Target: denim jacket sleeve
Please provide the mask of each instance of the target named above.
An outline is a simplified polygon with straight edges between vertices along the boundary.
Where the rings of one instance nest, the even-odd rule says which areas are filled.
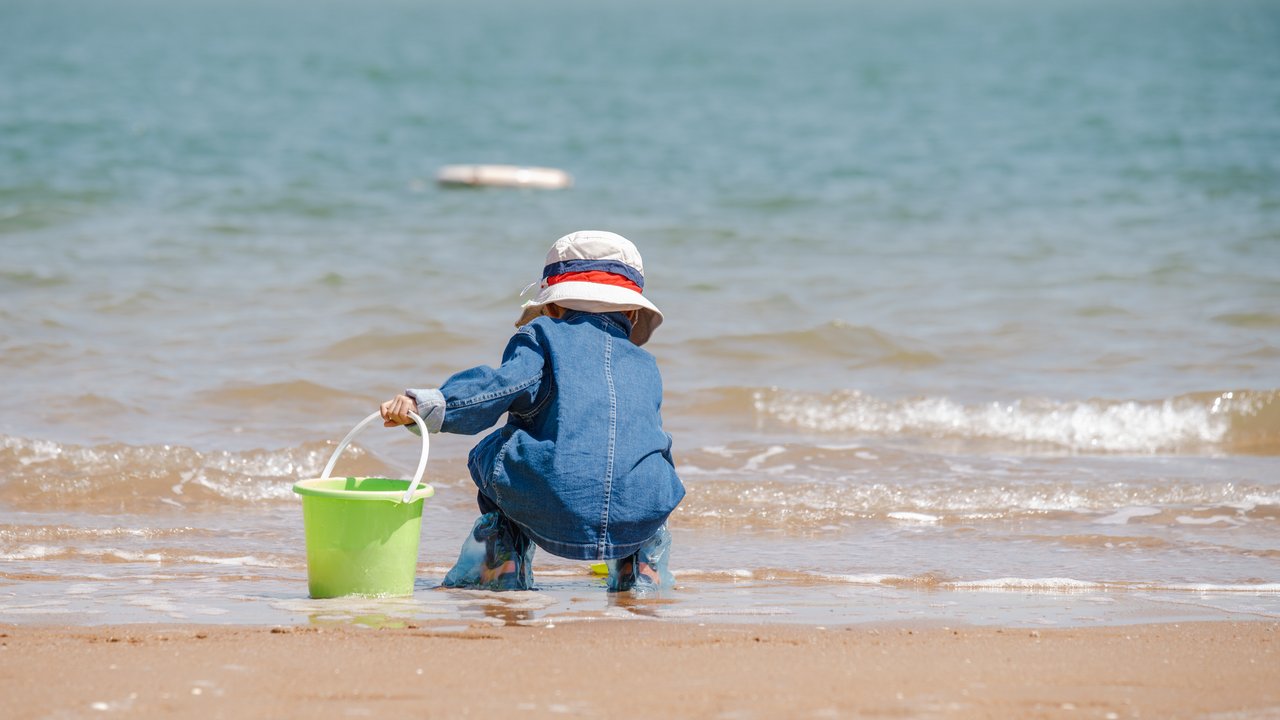
[[[507,344],[500,367],[480,366],[454,374],[438,389],[410,389],[405,392],[417,402],[419,414],[429,430],[463,434],[475,434],[494,425],[505,412],[525,413],[533,409],[542,380],[545,362],[544,353],[531,328],[525,327],[516,333]],[[417,430],[416,425],[409,425],[410,430]]]

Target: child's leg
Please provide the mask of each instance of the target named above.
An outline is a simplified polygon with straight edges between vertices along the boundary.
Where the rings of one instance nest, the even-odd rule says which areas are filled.
[[[478,518],[463,545],[457,562],[444,579],[442,587],[494,590],[533,590],[532,562],[535,546],[520,529],[497,509],[483,514]]]
[[[607,561],[608,569],[608,590],[618,592],[631,590],[640,594],[652,593],[672,588],[675,580],[669,569],[669,555],[672,537],[664,524],[637,552],[625,558]]]

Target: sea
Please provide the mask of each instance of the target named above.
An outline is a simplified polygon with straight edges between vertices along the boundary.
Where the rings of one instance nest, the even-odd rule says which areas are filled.
[[[609,620],[831,624],[912,623],[1029,627],[1280,618],[1280,4],[1266,0],[729,0],[622,2],[611,0],[2,0],[0,25],[0,623],[93,625],[110,623],[343,624],[439,628]],[[688,496],[670,519],[676,586],[657,599],[608,594],[588,563],[536,555],[537,591],[501,594],[439,588],[477,512],[465,458],[476,437],[431,437],[416,589],[411,597],[310,599],[298,480],[317,477],[351,427],[405,387],[434,387],[462,368],[498,363],[522,299],[553,240],[577,229],[613,230],[635,241],[645,258],[646,292],[667,318],[648,345],[665,375],[664,419]],[[415,436],[378,425],[362,432],[338,460],[338,474],[410,478],[423,449]],[[435,182],[441,166],[472,163],[556,167],[574,176],[570,189],[453,188]]]

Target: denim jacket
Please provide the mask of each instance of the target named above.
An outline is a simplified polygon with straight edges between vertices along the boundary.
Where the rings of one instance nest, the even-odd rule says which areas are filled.
[[[663,385],[653,356],[629,340],[630,324],[623,314],[568,311],[561,320],[542,316],[521,327],[509,341],[499,368],[480,366],[453,375],[437,390],[407,390],[429,430],[473,435],[492,426],[506,412],[507,424],[483,438],[470,453],[468,466],[477,488],[546,551],[565,558],[603,560],[623,558],[638,550],[660,528],[685,494],[671,456],[671,436],[663,431],[660,410]]]

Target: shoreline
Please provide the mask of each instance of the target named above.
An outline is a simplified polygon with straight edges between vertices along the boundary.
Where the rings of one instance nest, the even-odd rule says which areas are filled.
[[[1047,629],[886,624],[845,626],[737,625],[608,620],[529,627],[498,627],[420,624],[375,630],[350,626],[249,627],[190,625],[54,626],[0,625],[0,687],[17,719],[122,713],[134,717],[438,717],[515,715],[529,717],[646,715],[692,717],[819,717],[1274,718],[1280,716],[1280,622],[1228,621]]]

